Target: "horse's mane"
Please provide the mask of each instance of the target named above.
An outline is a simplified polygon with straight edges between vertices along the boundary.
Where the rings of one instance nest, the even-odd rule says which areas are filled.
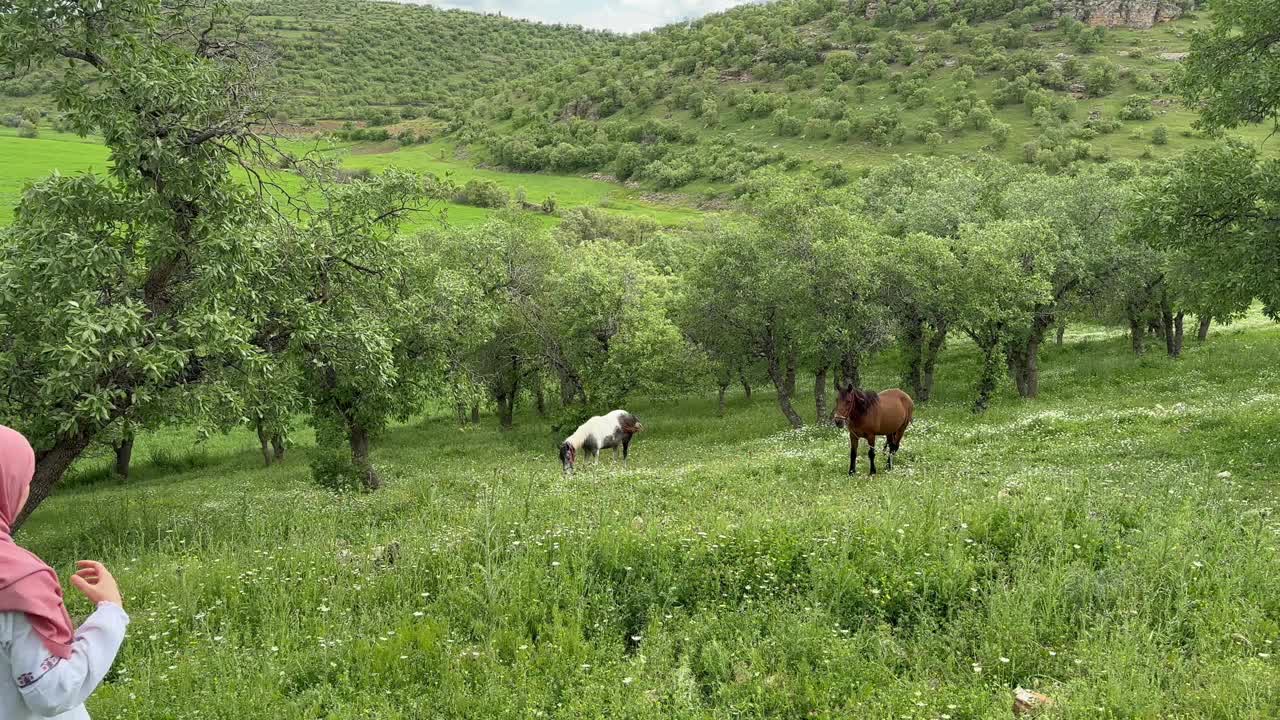
[[[875,392],[858,388],[854,388],[851,393],[854,400],[854,405],[855,411],[858,416],[864,415],[879,403],[879,394]]]

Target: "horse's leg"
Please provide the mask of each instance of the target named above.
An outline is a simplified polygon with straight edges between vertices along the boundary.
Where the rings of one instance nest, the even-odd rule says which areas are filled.
[[[857,452],[859,439],[857,435],[850,433],[850,462],[848,475],[852,476],[855,475]]]
[[[875,436],[873,435],[868,437],[869,443],[870,475],[875,476],[877,473],[875,462],[875,457],[876,453],[875,448]]]
[[[629,447],[631,442],[632,436],[629,434],[624,437],[622,445],[622,455],[624,468],[628,467]]]
[[[890,472],[893,468],[894,452],[894,436],[889,434],[886,438],[887,461],[886,470]]]

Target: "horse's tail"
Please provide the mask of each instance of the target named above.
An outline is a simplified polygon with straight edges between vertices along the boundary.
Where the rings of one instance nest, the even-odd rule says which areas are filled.
[[[913,420],[914,410],[914,401],[904,391],[903,396],[903,404],[905,412],[905,416],[901,425],[898,431],[889,436],[890,450],[896,453],[901,443],[902,439]]]

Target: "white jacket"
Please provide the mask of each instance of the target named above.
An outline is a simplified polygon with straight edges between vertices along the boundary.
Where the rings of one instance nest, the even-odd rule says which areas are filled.
[[[25,614],[18,612],[0,612],[0,720],[32,720],[38,718],[55,718],[59,720],[89,720],[84,703],[101,682],[110,668],[123,641],[129,618],[120,606],[104,601],[76,632],[71,659],[64,660],[52,655],[29,623]]]

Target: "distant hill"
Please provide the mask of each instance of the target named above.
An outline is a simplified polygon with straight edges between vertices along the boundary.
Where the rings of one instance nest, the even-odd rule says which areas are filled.
[[[516,83],[481,111],[452,123],[460,138],[486,148],[490,161],[516,169],[606,173],[663,187],[677,187],[702,181],[733,182],[760,164],[813,165],[837,181],[845,170],[883,162],[898,154],[966,154],[984,150],[1056,171],[1074,162],[1161,157],[1206,140],[1193,131],[1195,112],[1178,104],[1169,84],[1196,28],[1202,23],[1191,2],[1092,0],[952,0],[946,3],[905,0],[785,0],[764,5],[751,5],[595,48],[592,54]]]
[[[584,56],[596,47],[615,41],[616,35],[572,26],[547,25],[506,17],[392,2],[370,2],[363,0],[266,0],[239,4],[274,52],[283,96],[279,116],[296,121],[350,119],[381,124],[421,117],[450,118],[512,77],[539,72],[558,63]],[[0,82],[0,105],[11,108],[43,101],[42,91],[55,69],[40,69],[19,79]]]
[[[1193,130],[1195,112],[1178,104],[1169,84],[1196,28],[1204,23],[1191,0],[795,0],[750,5],[633,37],[416,5],[350,0],[272,0],[245,5],[255,24],[275,50],[283,94],[276,119],[335,132],[350,140],[379,142],[398,134],[404,143],[444,135],[474,163],[502,169],[588,175],[660,188],[723,189],[762,165],[815,169],[836,184],[861,167],[883,163],[900,154],[968,154],[984,151],[1056,171],[1078,162],[1160,158],[1206,141]],[[0,83],[0,111],[41,104],[43,74]]]

